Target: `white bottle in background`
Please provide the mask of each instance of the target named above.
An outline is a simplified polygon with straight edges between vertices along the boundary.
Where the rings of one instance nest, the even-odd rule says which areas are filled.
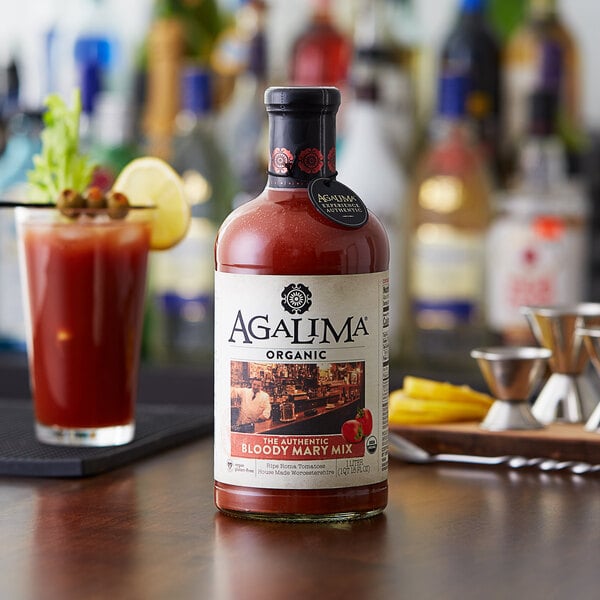
[[[400,320],[402,315],[404,294],[401,285],[403,278],[404,259],[402,255],[404,232],[403,218],[405,203],[406,181],[401,162],[386,133],[385,115],[378,102],[378,92],[376,84],[372,80],[355,84],[355,95],[347,109],[346,134],[338,162],[338,179],[357,193],[370,210],[382,221],[389,239],[390,249],[390,339],[396,339],[401,328]]]
[[[206,69],[192,65],[183,70],[181,76],[182,109],[177,118],[175,135],[172,142],[171,164],[181,176],[192,208],[192,221],[187,235],[177,247],[151,256],[150,279],[150,293],[154,306],[155,324],[150,351],[154,358],[180,363],[197,364],[212,361],[214,338],[214,324],[213,249],[218,227],[230,211],[235,193],[235,180],[213,130],[212,81],[210,72]]]
[[[377,86],[377,99],[378,109],[385,117],[385,134],[404,166],[409,163],[414,149],[416,132],[415,103],[415,87],[411,68],[412,60],[412,49],[410,45],[414,40],[407,40],[407,32],[403,30],[409,18],[410,9],[409,2],[402,3],[403,7],[393,0],[358,0],[354,37],[354,54],[351,69],[351,82],[363,82],[365,77],[371,78]]]
[[[553,305],[578,303],[585,299],[589,260],[588,228],[589,208],[583,191],[575,182],[568,180],[563,144],[555,134],[556,95],[541,89],[532,95],[530,132],[521,149],[520,184],[498,201],[497,214],[487,239],[487,314],[490,328],[506,343],[520,344],[534,342],[532,335],[520,308],[527,305]]]

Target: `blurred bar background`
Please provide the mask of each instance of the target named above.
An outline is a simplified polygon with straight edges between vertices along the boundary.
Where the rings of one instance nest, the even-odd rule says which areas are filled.
[[[391,241],[392,359],[401,366],[449,369],[476,369],[467,351],[482,343],[530,343],[531,338],[519,306],[600,300],[600,210],[600,80],[594,73],[600,58],[600,4],[594,0],[189,0],[22,0],[18,3],[0,0],[0,197],[19,200],[27,197],[26,174],[38,148],[44,97],[51,92],[70,98],[73,88],[80,87],[83,94],[82,145],[97,161],[96,183],[109,188],[117,172],[133,157],[150,153],[168,160],[183,177],[193,209],[193,221],[186,241],[173,250],[152,256],[143,357],[147,363],[208,368],[212,360],[212,247],[218,227],[230,211],[260,193],[266,181],[266,117],[261,96],[268,85],[338,85],[344,94],[338,121],[338,178],[352,187],[384,223]],[[12,214],[0,213],[0,349],[7,357],[23,352],[25,343]]]

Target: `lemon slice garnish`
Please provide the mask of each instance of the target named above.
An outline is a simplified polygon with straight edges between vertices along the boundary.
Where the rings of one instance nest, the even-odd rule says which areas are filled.
[[[191,220],[191,210],[186,196],[181,178],[167,162],[155,157],[141,157],[132,161],[125,166],[118,176],[113,186],[113,190],[124,193],[132,206],[155,206],[155,210],[151,211],[152,227],[150,245],[152,250],[164,250],[172,247],[182,240],[186,234]]]

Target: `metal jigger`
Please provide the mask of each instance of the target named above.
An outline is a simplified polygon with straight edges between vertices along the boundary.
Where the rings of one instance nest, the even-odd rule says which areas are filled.
[[[600,325],[600,303],[584,303],[566,306],[542,307],[523,307],[522,311],[540,345],[553,351],[549,363],[552,373],[539,395],[533,406],[532,412],[542,423],[550,423],[558,420],[571,423],[583,423],[589,418],[598,403],[598,396],[592,384],[584,373],[589,360],[582,338],[577,332],[578,327]]]
[[[544,426],[535,418],[527,401],[534,390],[540,382],[545,370],[547,361],[551,355],[551,351],[545,348],[529,347],[490,347],[471,350],[471,356],[476,359],[483,376],[495,399],[481,425],[485,429],[494,431],[539,429]]]
[[[586,349],[596,373],[600,376],[600,327],[578,327],[575,332],[582,338]],[[584,426],[587,431],[595,431],[600,432],[600,404],[597,404]]]

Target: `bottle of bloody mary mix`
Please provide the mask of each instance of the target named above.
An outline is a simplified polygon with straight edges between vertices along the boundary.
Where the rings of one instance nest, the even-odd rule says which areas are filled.
[[[388,295],[388,243],[383,227],[351,190],[336,180],[335,153],[335,116],[340,103],[340,91],[332,87],[269,88],[264,95],[270,126],[270,160],[267,186],[260,196],[236,209],[222,224],[215,245],[215,503],[221,511],[237,516],[296,521],[340,520],[371,516],[382,511],[387,502]]]

